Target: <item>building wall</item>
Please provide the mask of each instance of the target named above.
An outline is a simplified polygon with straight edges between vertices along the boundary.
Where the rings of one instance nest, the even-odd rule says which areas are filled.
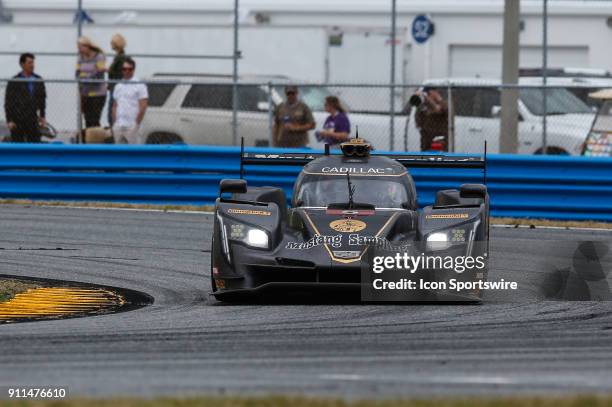
[[[241,72],[250,73],[285,74],[308,81],[363,82],[388,83],[390,77],[389,2],[374,0],[299,1],[295,0],[241,0],[240,23]],[[427,78],[455,76],[499,76],[501,69],[503,0],[460,1],[437,0],[423,1],[398,0],[396,81],[400,83],[418,83]],[[125,34],[129,42],[128,52],[136,53],[215,54],[232,55],[232,2],[228,0],[195,1],[123,0],[84,0],[85,8],[96,23],[84,26],[84,31],[108,50],[109,37],[117,31]],[[612,70],[612,54],[608,51],[612,38],[612,2],[592,1],[552,1],[549,7],[549,65],[569,65]],[[51,51],[74,52],[77,28],[72,24],[77,0],[6,0],[2,3],[13,16],[13,23],[0,25],[0,51]],[[542,32],[541,1],[523,1],[520,6],[524,28],[520,34],[522,66],[537,66],[540,62]],[[139,74],[144,77],[158,71],[170,71],[230,73],[231,61],[146,59],[139,64]],[[74,57],[42,57],[38,60],[40,72],[48,77],[72,77]],[[414,43],[409,32],[414,15],[427,13],[436,25],[436,34],[424,45]],[[17,70],[14,56],[1,56],[0,76],[6,77]],[[342,47],[327,47],[327,34],[335,28],[345,33]]]

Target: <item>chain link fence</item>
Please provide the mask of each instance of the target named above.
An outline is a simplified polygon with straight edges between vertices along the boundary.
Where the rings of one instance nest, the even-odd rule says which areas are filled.
[[[312,110],[316,126],[309,136],[309,147],[322,148],[322,143],[317,141],[313,131],[322,129],[328,114],[325,110],[325,98],[332,95],[338,97],[347,111],[353,136],[358,127],[360,137],[367,139],[379,150],[409,151],[440,150],[462,153],[483,153],[485,140],[490,152],[499,152],[501,113],[501,86],[484,84],[472,85],[450,85],[442,83],[432,83],[425,85],[395,86],[394,119],[391,126],[390,87],[386,85],[338,84],[297,84],[300,98]],[[163,77],[146,80],[149,95],[148,108],[139,131],[142,143],[176,143],[216,145],[234,145],[232,120],[233,106],[233,86],[231,78],[181,79]],[[543,90],[542,86],[520,86],[519,90],[518,113],[518,152],[528,154],[541,153],[543,144],[543,121],[546,117],[548,153],[580,155],[592,126],[600,99],[589,105],[588,93],[582,88],[549,87],[547,91],[547,113],[544,117]],[[246,145],[271,146],[275,109],[285,98],[284,89],[286,82],[242,83],[238,85],[237,139],[244,138]],[[59,140],[65,143],[98,142],[113,142],[110,130],[106,130],[107,137],[84,138],[78,124],[85,125],[79,93],[79,83],[74,80],[45,80],[45,117],[50,126],[43,131],[43,141]],[[5,105],[0,114],[0,137],[8,141],[11,135],[10,126],[30,130],[37,119],[31,104],[41,104],[39,94],[31,91],[27,81],[6,80],[0,80],[0,99]],[[108,95],[99,114],[100,130],[110,125]],[[31,98],[17,99],[13,91],[17,84],[20,93],[28,92]]]

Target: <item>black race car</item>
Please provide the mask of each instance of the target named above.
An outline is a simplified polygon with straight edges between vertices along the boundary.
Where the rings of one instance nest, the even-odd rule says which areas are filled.
[[[437,192],[434,205],[418,210],[415,184],[407,168],[418,167],[444,167],[481,169],[486,174],[486,159],[471,156],[429,155],[370,155],[370,145],[358,138],[342,144],[342,154],[330,154],[327,147],[324,154],[262,154],[241,152],[241,178],[244,165],[298,165],[304,166],[295,183],[290,208],[283,190],[275,187],[248,187],[244,179],[225,179],[220,182],[220,197],[216,200],[211,255],[211,278],[212,294],[217,300],[228,301],[274,292],[304,291],[313,292],[319,289],[359,289],[364,287],[363,264],[372,260],[371,254],[400,247],[421,255],[432,253],[440,255],[455,253],[487,256],[489,225],[489,200],[485,184],[464,184],[457,190],[444,190]],[[466,273],[456,276],[464,280],[485,281],[487,272],[481,269],[476,273]],[[479,288],[460,291],[459,298],[479,301]],[[439,279],[442,271],[428,274],[432,279]],[[407,249],[402,243],[410,243],[412,249]]]

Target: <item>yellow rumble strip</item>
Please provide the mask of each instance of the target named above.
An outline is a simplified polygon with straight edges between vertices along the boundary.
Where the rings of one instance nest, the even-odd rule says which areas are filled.
[[[0,323],[9,322],[16,322],[20,320],[30,320],[51,319],[90,314],[98,314],[112,311],[126,303],[123,297],[116,293],[105,289],[96,289],[61,287],[43,287],[41,288],[29,289],[23,293],[17,294],[9,302],[0,303]]]

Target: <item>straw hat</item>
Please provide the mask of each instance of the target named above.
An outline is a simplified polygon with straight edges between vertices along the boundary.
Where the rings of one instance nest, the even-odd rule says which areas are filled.
[[[120,49],[125,49],[126,45],[126,40],[120,33],[116,33],[112,36],[111,41],[111,46],[113,46]]]
[[[78,44],[86,46],[95,51],[99,53],[103,53],[102,49],[89,38],[90,37],[85,36],[81,36],[78,40]]]

